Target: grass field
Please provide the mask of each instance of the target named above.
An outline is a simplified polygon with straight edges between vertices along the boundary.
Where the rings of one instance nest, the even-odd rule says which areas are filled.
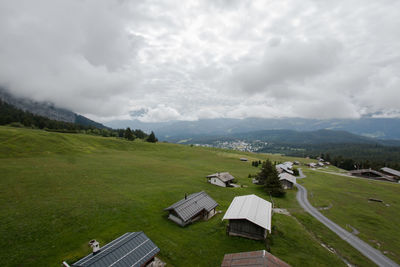
[[[161,249],[159,256],[171,266],[219,266],[225,253],[265,249],[265,243],[226,235],[226,222],[221,221],[223,213],[217,215],[207,222],[199,222],[182,228],[167,219],[163,209],[182,198],[184,194],[204,190],[219,203],[219,210],[226,211],[234,196],[254,193],[269,200],[261,188],[252,184],[247,174],[258,172],[249,162],[241,162],[238,158],[244,155],[251,160],[269,158],[274,161],[283,161],[287,159],[278,155],[263,155],[216,149],[162,143],[152,144],[139,141],[130,142],[124,140],[83,135],[54,133],[35,130],[0,127],[0,233],[1,237],[0,266],[58,266],[64,260],[72,263],[90,252],[87,242],[95,237],[102,245],[129,231],[144,231]],[[300,209],[295,199],[294,189],[284,199],[273,199],[278,207],[289,209],[294,216],[274,214],[271,253],[295,266],[345,266],[340,258],[320,245],[320,241],[334,248],[343,257],[360,266],[372,266],[369,261]],[[248,186],[243,188],[221,188],[206,183],[205,176],[216,171],[228,171],[236,177],[239,183]],[[309,181],[319,180],[317,176]]]
[[[307,179],[303,181],[310,194],[309,199],[311,204],[316,207],[332,207],[321,211],[323,214],[344,228],[351,232],[355,229],[360,232],[359,237],[400,264],[400,234],[399,230],[400,220],[400,184],[363,179],[346,177],[314,171],[306,170]],[[368,201],[369,198],[382,199],[384,203]]]

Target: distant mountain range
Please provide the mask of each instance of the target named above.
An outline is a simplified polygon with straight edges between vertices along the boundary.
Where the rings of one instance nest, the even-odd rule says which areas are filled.
[[[104,125],[68,110],[56,107],[52,103],[44,102],[38,102],[28,99],[14,97],[4,89],[0,88],[0,99],[9,104],[26,111],[55,120],[76,123],[82,125],[100,128],[124,128],[141,129],[147,132],[154,131],[161,141],[177,142],[185,139],[198,140],[210,139],[217,137],[253,140],[265,140],[278,142],[290,140],[297,143],[318,142],[327,142],[334,140],[351,141],[357,143],[382,142],[395,145],[400,141],[400,118],[376,118],[368,117],[357,119],[336,119],[324,120],[297,118],[289,118],[269,119],[257,118],[235,119],[226,118],[212,119],[204,119],[196,121],[175,121],[151,123],[142,122],[138,120],[117,120],[108,122]],[[321,129],[334,131],[320,132]]]
[[[196,136],[186,139],[182,139],[180,140],[171,138],[171,141],[186,144],[213,144],[217,142],[224,142],[243,141],[251,143],[254,142],[261,142],[302,146],[303,145],[339,144],[358,144],[373,145],[396,146],[400,146],[400,140],[385,140],[362,136],[343,131],[320,129],[322,130],[310,131],[280,130],[266,130],[243,133],[237,133],[219,136]]]
[[[266,119],[258,118],[234,119],[206,119],[195,121],[175,121],[156,123],[145,123],[137,120],[111,121],[105,124],[110,127],[115,128],[126,128],[124,127],[138,128],[149,131],[154,130],[161,141],[162,140],[171,141],[196,137],[201,136],[228,136],[232,134],[253,132],[265,130],[280,130],[309,131],[314,131],[324,129],[330,130],[345,131],[361,136],[389,140],[400,140],[400,118],[377,118],[367,117],[358,119],[336,119],[324,120],[297,118]]]
[[[83,116],[68,110],[56,107],[52,103],[46,102],[37,102],[29,99],[23,98],[19,98],[12,95],[5,90],[0,87],[0,99],[9,104],[25,111],[28,111],[36,115],[39,115],[54,120],[67,122],[71,123],[75,123],[86,126],[92,126],[101,129],[108,128],[102,124],[89,119]]]

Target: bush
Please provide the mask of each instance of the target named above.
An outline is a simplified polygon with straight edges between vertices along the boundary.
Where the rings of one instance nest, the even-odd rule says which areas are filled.
[[[24,126],[22,123],[18,122],[13,122],[8,125],[11,127],[23,128]]]

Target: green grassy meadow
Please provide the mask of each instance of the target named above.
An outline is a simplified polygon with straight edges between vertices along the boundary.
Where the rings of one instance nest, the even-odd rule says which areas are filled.
[[[126,232],[143,231],[156,243],[161,250],[159,257],[171,266],[219,266],[225,253],[265,249],[265,242],[226,236],[226,222],[220,220],[232,200],[236,195],[255,194],[270,201],[268,196],[247,177],[249,173],[257,173],[257,169],[251,166],[251,160],[270,158],[273,162],[291,159],[276,155],[264,155],[217,149],[162,143],[153,144],[140,141],[131,142],[119,139],[76,134],[65,134],[18,128],[0,127],[0,231],[1,239],[0,266],[59,266],[64,259],[71,264],[89,253],[88,241],[95,238],[103,245]],[[302,210],[297,203],[295,197],[296,191],[292,190],[282,199],[274,199],[275,205],[289,210],[294,216],[274,214],[270,252],[294,266],[346,266],[340,258],[320,245],[320,241],[334,248],[338,254],[359,266],[371,266],[372,263]],[[219,203],[218,210],[224,211],[205,222],[198,222],[183,228],[168,220],[164,208],[183,198],[185,193],[193,193],[201,190],[205,191]],[[206,183],[205,176],[218,171],[228,171],[235,176],[239,184],[248,186],[241,188],[222,188]],[[315,186],[317,192],[318,175],[305,183],[307,187]],[[238,157],[245,156],[249,158],[249,162],[241,162]],[[393,204],[388,210],[396,207],[394,200],[387,201]]]
[[[306,170],[307,179],[305,179],[303,185],[308,189],[310,203],[315,207],[332,207],[321,211],[323,214],[350,232],[353,231],[352,227],[359,231],[358,237],[359,237],[395,261],[400,263],[400,234],[398,227],[400,224],[400,184],[356,178],[352,178],[346,177],[314,171]],[[368,201],[369,198],[382,199],[384,203]],[[331,166],[330,171],[335,170]]]

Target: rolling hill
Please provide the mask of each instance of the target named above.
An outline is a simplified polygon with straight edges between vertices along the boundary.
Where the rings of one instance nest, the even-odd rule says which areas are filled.
[[[251,183],[248,174],[259,172],[248,162],[240,162],[239,158],[245,156],[252,160],[262,160],[267,157],[275,161],[293,160],[293,158],[262,154],[244,153],[235,151],[162,143],[154,144],[136,140],[132,142],[121,139],[77,134],[56,133],[30,129],[3,127],[0,128],[0,221],[0,231],[4,245],[0,253],[0,266],[57,266],[64,260],[71,263],[89,253],[88,240],[95,239],[103,244],[128,231],[144,231],[161,249],[160,257],[171,266],[218,266],[225,253],[264,249],[265,243],[226,235],[226,223],[220,220],[235,195],[255,194],[270,200],[261,188]],[[309,266],[310,262],[320,266],[345,266],[340,257],[360,266],[372,266],[369,261],[318,223],[298,206],[293,189],[284,199],[273,198],[276,207],[286,208],[292,216],[277,214],[273,216],[273,231],[269,241],[272,253],[294,266]],[[164,208],[182,198],[184,194],[201,191],[205,191],[219,203],[218,210],[223,211],[207,222],[199,222],[182,228],[167,219]],[[205,176],[216,171],[229,171],[244,188],[221,188],[206,183]],[[335,248],[336,254],[325,249],[320,243]],[[310,160],[298,159],[305,163]]]

